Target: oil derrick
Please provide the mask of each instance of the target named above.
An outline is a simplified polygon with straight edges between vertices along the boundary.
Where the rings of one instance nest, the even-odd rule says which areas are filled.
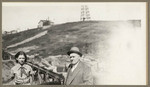
[[[82,5],[81,8],[81,15],[80,20],[83,21],[89,21],[91,19],[89,9],[87,5]]]

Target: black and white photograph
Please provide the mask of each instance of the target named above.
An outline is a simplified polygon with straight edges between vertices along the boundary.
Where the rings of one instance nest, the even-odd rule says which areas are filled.
[[[147,44],[147,40],[146,15],[147,7],[146,9],[147,2],[2,2],[2,69],[1,67],[2,75],[2,84],[5,85],[147,85]]]

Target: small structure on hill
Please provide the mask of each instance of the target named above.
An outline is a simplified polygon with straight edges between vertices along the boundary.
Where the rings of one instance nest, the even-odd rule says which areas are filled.
[[[48,19],[44,20],[40,20],[38,23],[38,28],[40,28],[45,29],[50,27],[54,25],[54,22],[53,22]]]
[[[13,30],[11,31],[5,31],[2,33],[3,35],[14,34],[18,32],[17,30]]]
[[[11,32],[7,31],[5,31],[1,34],[6,35],[11,34]]]

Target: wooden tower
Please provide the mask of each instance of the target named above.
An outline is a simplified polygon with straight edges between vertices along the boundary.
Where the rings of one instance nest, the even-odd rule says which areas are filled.
[[[83,21],[89,21],[91,19],[89,9],[87,5],[82,5],[81,8],[81,15],[80,20]]]

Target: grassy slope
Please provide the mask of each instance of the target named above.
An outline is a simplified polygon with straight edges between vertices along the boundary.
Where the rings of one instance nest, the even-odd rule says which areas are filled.
[[[34,50],[32,50],[28,53],[26,54],[32,54],[37,53],[41,56],[45,58],[46,57],[50,59],[47,60],[52,60],[47,56],[49,56],[66,54],[66,52],[73,46],[77,46],[81,49],[82,53],[87,54],[91,54],[95,55],[98,54],[103,56],[108,54],[95,51],[98,49],[106,50],[110,47],[109,46],[107,43],[108,39],[109,40],[113,27],[117,27],[119,23],[123,23],[126,21],[112,21],[114,22],[108,21],[88,21],[86,22],[75,22],[62,24],[54,26],[45,30],[48,30],[48,33],[45,35],[39,38],[19,46],[9,49],[8,49],[9,51],[18,49],[18,48],[31,46],[34,45],[39,46],[39,48]],[[43,31],[44,30],[35,29],[31,29],[33,30],[28,30],[17,34],[9,35],[3,37],[3,47],[5,47],[11,44],[22,41],[39,33]],[[3,74],[3,80],[7,79],[8,76],[10,72],[7,70],[10,70],[11,67],[8,65],[6,64],[12,64],[10,63],[3,62],[3,68],[2,72],[8,72],[8,75],[7,73]],[[133,26],[140,26],[140,21],[129,21],[132,22]],[[58,59],[58,62],[62,63],[62,61],[66,59],[65,56],[63,60],[63,58]]]
[[[28,54],[37,53],[38,53],[41,55],[47,57],[45,56],[51,55],[66,54],[67,51],[73,46],[77,46],[81,48],[83,53],[88,53],[92,51],[90,50],[84,49],[88,47],[88,48],[92,46],[92,44],[96,44],[96,42],[100,42],[98,41],[104,42],[108,36],[110,27],[105,24],[107,24],[110,22],[104,22],[90,21],[88,22],[77,22],[61,24],[56,26],[54,26],[48,29],[48,34],[45,35],[39,38],[25,44],[18,46],[14,48],[8,50],[14,50],[18,48],[23,47],[35,45],[40,46],[40,48],[32,51]],[[24,34],[20,37],[16,37],[18,36],[16,35],[10,39],[10,36],[4,37],[3,36],[5,46],[6,46],[11,43],[11,44],[17,42],[21,41],[26,38],[28,37],[32,37],[30,36],[33,35],[39,31],[33,30],[32,32],[31,30],[29,35],[29,33],[19,33],[19,35]],[[15,40],[14,39],[14,38],[19,38]],[[32,34],[33,31],[34,34]]]
[[[66,54],[67,51],[73,46],[77,46],[81,48],[83,53],[87,53],[91,52],[90,49],[86,49],[91,47],[101,40],[101,42],[105,42],[105,39],[109,36],[107,36],[109,32],[109,27],[105,25],[109,22],[97,22],[92,21],[90,22],[79,22],[67,23],[54,26],[48,29],[48,34],[45,35],[39,38],[19,46],[9,49],[8,49],[9,51],[18,49],[18,48],[31,46],[34,45],[39,46],[39,48],[35,50],[30,51],[28,54],[40,53],[40,56],[47,57],[51,55],[55,55]],[[29,30],[15,34],[9,35],[3,37],[3,47],[22,41],[39,33],[43,31],[42,30],[34,29],[30,30]],[[3,82],[7,81],[8,77],[9,79],[10,69],[11,67],[7,64],[12,64],[8,62],[3,62]],[[65,57],[63,58],[56,59],[58,63],[64,63],[66,58]],[[48,60],[51,60],[51,58],[48,58]],[[4,72],[8,72],[6,73],[4,75]]]
[[[57,25],[47,29],[49,33],[39,38],[24,44],[18,46],[7,50],[10,50],[8,51],[15,50],[18,48],[31,46],[35,45],[40,47],[39,48],[31,51],[27,54],[30,54],[37,53],[44,57],[46,57],[50,55],[55,55],[66,54],[67,51],[73,46],[77,46],[82,49],[81,50],[82,52],[87,54],[91,53],[93,54],[97,48],[97,45],[99,45],[103,46],[102,49],[106,49],[108,47],[107,44],[107,40],[109,39],[109,35],[112,33],[110,32],[112,28],[118,26],[118,23],[123,23],[127,21],[87,21],[83,22],[73,22]],[[14,43],[19,42],[35,35],[38,33],[42,32],[44,30],[35,29],[31,29],[33,30],[28,30],[20,33],[3,37],[3,47],[5,47],[9,45]],[[136,21],[129,21],[136,25],[140,22]]]
[[[38,28],[34,28],[34,29],[27,30],[17,33],[13,34],[9,34],[2,37],[3,41],[3,48],[4,48],[9,45],[14,44],[18,42],[20,42],[26,39],[27,38],[29,38],[43,31],[44,30],[42,30]]]

